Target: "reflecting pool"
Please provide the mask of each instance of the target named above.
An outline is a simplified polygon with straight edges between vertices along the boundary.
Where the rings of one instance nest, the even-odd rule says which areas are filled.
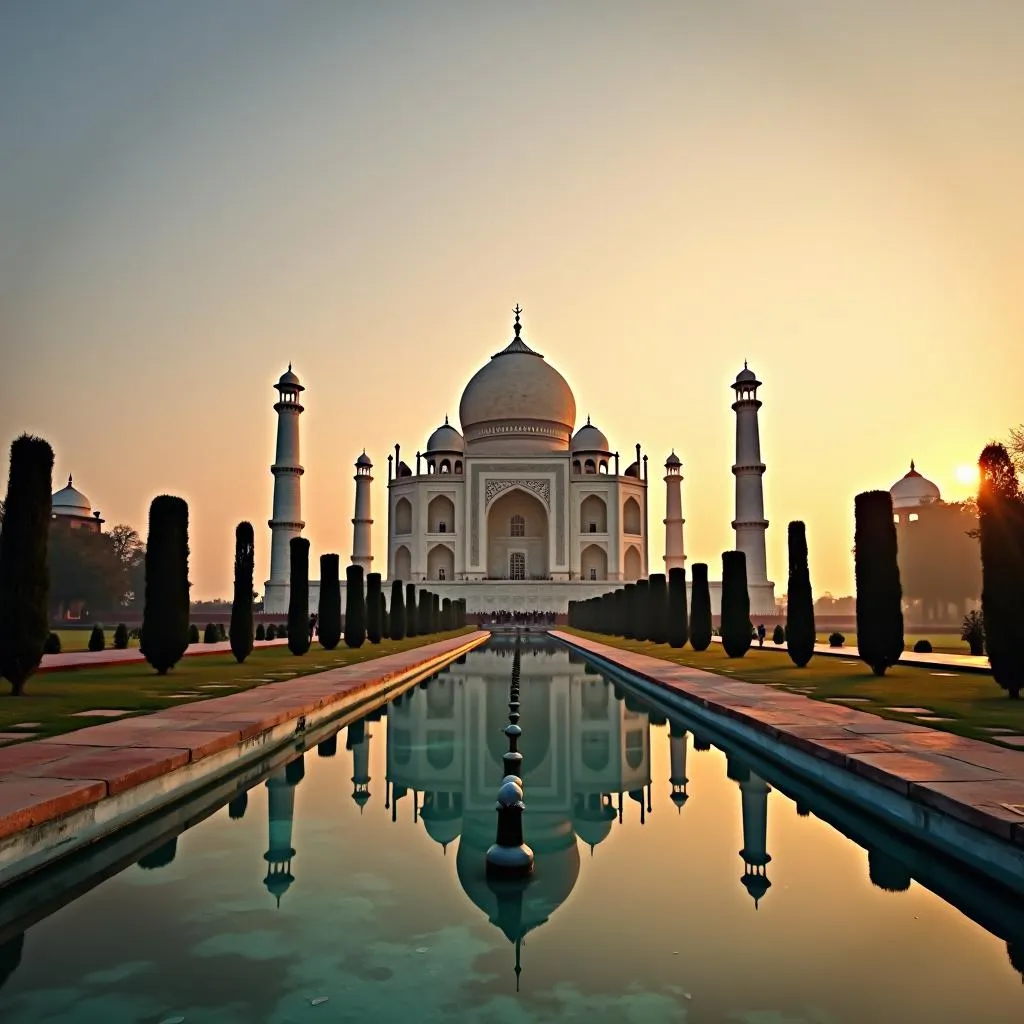
[[[489,885],[483,860],[496,831],[495,798],[502,772],[513,648],[498,639],[366,718],[353,722],[291,760],[275,764],[249,788],[214,795],[193,826],[148,839],[120,870],[99,870],[68,888],[45,876],[0,897],[0,1022],[130,1022],[481,1021],[746,1022],[750,1024],[1024,1021],[1024,907],[1015,898],[834,803],[804,783],[674,716],[670,720],[549,640],[526,643],[522,655],[521,716],[526,840],[537,855],[534,877],[525,885]]]

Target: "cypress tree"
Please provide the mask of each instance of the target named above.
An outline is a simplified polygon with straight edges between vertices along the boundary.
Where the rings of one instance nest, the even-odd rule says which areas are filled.
[[[450,599],[446,597],[442,602],[441,612],[442,630],[449,631],[455,628],[454,625],[452,603]]]
[[[119,623],[114,632],[113,639],[113,645],[115,649],[127,649],[129,645],[129,635],[126,623]]]
[[[345,638],[346,645],[351,648],[361,647],[366,640],[366,611],[363,567],[356,565],[349,565],[346,571],[347,584],[346,589]]]
[[[51,509],[53,450],[45,440],[23,434],[11,444],[9,478],[0,537],[0,674],[10,682],[13,696],[22,695],[26,680],[39,668],[49,633],[49,576],[48,549]]]
[[[104,650],[106,645],[104,630],[99,624],[95,624],[92,629],[88,643],[88,650],[91,652],[99,652]]]
[[[145,560],[145,599],[142,624],[140,631],[140,647],[147,660],[161,676],[175,665],[184,653],[189,641],[188,506],[182,498],[161,494],[151,501]]]
[[[633,635],[636,640],[643,641],[649,639],[649,611],[650,607],[649,596],[649,581],[645,579],[640,579],[636,581],[634,600]]]
[[[624,639],[633,639],[636,610],[636,585],[634,581],[625,584],[623,591],[622,616],[622,635]],[[589,628],[589,620],[586,627]]]
[[[320,555],[320,584],[317,625],[319,642],[326,650],[334,650],[340,641],[342,633],[341,620],[341,599],[339,573],[340,561],[338,554],[328,554]]]
[[[419,614],[417,604],[416,586],[412,583],[406,584],[405,605],[405,635],[411,638],[418,636]]]
[[[237,525],[235,533],[234,588],[229,631],[231,650],[238,663],[243,663],[253,649],[254,641],[253,581],[254,571],[254,532],[251,523],[244,521]]]
[[[366,575],[366,630],[367,638],[371,643],[378,644],[382,641],[383,630],[380,610],[381,594],[381,577],[379,573],[372,572]]]
[[[440,609],[440,598],[438,594],[432,592],[431,597],[431,627],[430,632],[435,633],[440,632],[442,628]]]
[[[1006,691],[1011,699],[1019,699],[1024,683],[1024,554],[1024,502],[1014,467],[1003,445],[989,445],[982,452],[979,461],[981,480],[978,497],[980,541],[982,565],[982,611],[986,649],[995,681]]]
[[[707,564],[695,563],[692,568],[690,635],[691,648],[698,652],[706,650],[711,645],[712,635],[712,616]]]
[[[392,640],[398,641],[405,638],[406,626],[406,621],[403,593],[404,587],[402,581],[394,580],[392,586],[391,606],[389,616],[389,635]]]
[[[870,666],[875,675],[883,676],[888,667],[897,663],[904,647],[902,592],[897,557],[898,544],[891,497],[888,491],[872,491],[858,494],[855,499],[855,562],[857,639],[860,658]]]
[[[788,537],[789,569],[787,616],[785,638],[790,658],[797,667],[805,667],[813,655],[816,636],[812,590],[809,576],[808,559],[805,524],[799,521],[789,522]]]
[[[656,573],[650,576],[648,585],[649,619],[649,638],[653,643],[662,644],[666,643],[668,639],[668,619],[669,615],[668,602],[667,579],[665,574]]]
[[[295,537],[290,540],[290,585],[287,632],[289,651],[296,656],[304,655],[310,648],[309,621],[309,541],[300,537]]]
[[[381,636],[385,639],[390,637],[389,624],[389,616],[386,597],[382,589],[380,595]]]
[[[428,591],[421,588],[418,595],[417,610],[417,634],[425,636],[433,632],[431,626],[432,594]]]
[[[744,656],[751,644],[752,633],[745,553],[741,551],[729,551],[722,554],[722,589],[721,634],[723,646],[728,657],[737,658]]]
[[[685,646],[689,635],[687,608],[686,575],[684,567],[671,568],[668,575],[668,616],[667,639],[670,646],[677,649]]]

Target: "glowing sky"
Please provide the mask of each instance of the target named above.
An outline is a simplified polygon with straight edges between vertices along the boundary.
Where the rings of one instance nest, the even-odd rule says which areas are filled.
[[[589,413],[624,454],[639,440],[658,468],[673,446],[683,459],[687,557],[720,568],[719,552],[732,546],[733,422],[729,385],[746,357],[761,379],[769,574],[786,590],[785,522],[807,521],[814,589],[850,593],[853,494],[898,479],[911,460],[951,498],[967,492],[956,471],[1023,417],[1016,372],[1024,368],[1024,3],[977,0],[756,0],[721,2],[300,2],[35,2],[0,6],[0,445],[29,429],[56,447],[55,485],[70,472],[108,522],[130,521],[144,533],[149,499],[163,491],[190,501],[194,596],[229,596],[234,523],[248,517],[258,528],[257,580],[266,578],[275,422],[272,384],[291,359],[305,386],[303,512],[313,553],[351,553],[352,464],[364,446],[375,461],[375,568],[385,569],[385,458],[396,440],[412,454],[447,413],[456,418],[463,383],[511,337],[511,306],[524,305],[524,335],[573,385],[581,424]],[[651,494],[652,569],[661,562],[664,490],[658,473]]]

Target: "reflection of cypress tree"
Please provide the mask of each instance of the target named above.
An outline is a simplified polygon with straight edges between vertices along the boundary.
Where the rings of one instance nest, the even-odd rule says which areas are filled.
[[[875,849],[868,849],[868,868],[870,881],[877,887],[885,891],[896,893],[903,892],[909,889],[911,882],[911,877],[907,868],[898,860]]]
[[[247,792],[242,792],[231,800],[228,805],[228,812],[230,820],[241,820],[246,813],[248,800],[247,796]]]
[[[139,867],[146,870],[152,870],[161,868],[170,864],[174,861],[176,854],[176,836],[141,858],[137,862]]]
[[[304,755],[300,754],[297,758],[286,765],[285,770],[286,781],[291,786],[296,786],[304,779]]]
[[[24,932],[0,944],[0,988],[2,988],[21,963],[24,941]]]
[[[1024,981],[1024,941],[1007,941],[1007,953],[1010,964],[1022,977],[1022,981]],[[3,980],[2,969],[0,969],[0,986],[2,986]]]
[[[318,756],[322,758],[330,758],[335,756],[337,751],[337,733],[319,743],[317,747]]]
[[[727,777],[731,780],[737,782],[744,782],[749,780],[750,774],[750,769],[745,763],[726,753],[727,765]]]
[[[711,750],[711,743],[705,738],[694,733],[693,740],[693,750],[702,752]]]
[[[692,568],[690,626],[690,642],[692,649],[699,652],[705,650],[710,646],[712,637],[712,620],[710,594],[708,578],[708,566],[704,563],[695,563]]]
[[[799,817],[806,817],[810,816],[811,812],[807,806],[801,802],[797,800],[795,807],[796,812]]]

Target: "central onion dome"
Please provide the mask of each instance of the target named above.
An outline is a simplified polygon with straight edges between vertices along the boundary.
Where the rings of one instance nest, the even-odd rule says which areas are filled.
[[[460,404],[460,419],[466,444],[479,453],[564,451],[568,449],[576,414],[575,400],[567,382],[541,355],[530,349],[520,337],[520,308],[515,309],[514,338],[507,347],[493,356],[490,361],[475,374],[464,390]]]
[[[91,504],[88,498],[73,486],[72,478],[69,474],[67,485],[52,495],[51,503],[52,513],[59,515],[82,516],[87,517],[91,515]]]
[[[910,463],[910,471],[890,488],[890,493],[894,508],[906,508],[915,507],[932,503],[941,499],[939,487],[916,471],[915,462]]]

